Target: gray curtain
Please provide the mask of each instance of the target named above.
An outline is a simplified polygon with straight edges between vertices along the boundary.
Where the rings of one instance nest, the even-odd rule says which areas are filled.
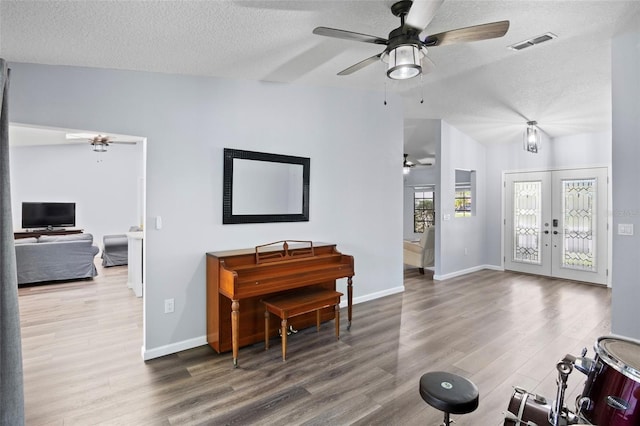
[[[10,189],[9,151],[8,128],[8,102],[9,72],[5,60],[0,57],[0,212],[0,425],[24,425],[24,403],[22,359],[16,264],[12,219]]]

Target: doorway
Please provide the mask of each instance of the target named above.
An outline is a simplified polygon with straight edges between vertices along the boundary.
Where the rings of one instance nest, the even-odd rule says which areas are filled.
[[[591,168],[532,172],[506,173],[505,177],[504,266],[507,270],[606,285],[608,273],[607,209],[608,201],[607,168]]]
[[[20,224],[21,201],[25,200],[42,199],[49,201],[73,201],[78,203],[78,225],[93,236],[94,245],[102,246],[104,234],[125,234],[131,225],[140,225],[144,228],[146,213],[146,174],[147,138],[113,133],[108,134],[123,143],[112,142],[106,151],[96,151],[88,139],[69,139],[67,133],[99,134],[100,132],[11,122],[9,128],[12,151],[11,165],[12,171],[12,205],[14,224]],[[142,262],[140,266],[144,277],[146,265],[146,242],[143,237]],[[142,351],[146,346],[146,321],[142,310]],[[111,281],[114,277],[127,283],[128,265],[123,278],[115,271],[106,279]],[[14,148],[24,151],[19,155]]]

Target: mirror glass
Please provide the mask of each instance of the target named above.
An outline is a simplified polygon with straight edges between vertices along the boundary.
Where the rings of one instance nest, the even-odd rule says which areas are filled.
[[[309,176],[310,158],[237,150],[225,148],[224,157],[223,224],[301,221],[309,221]]]
[[[236,215],[259,214],[301,214],[303,206],[302,202],[303,186],[303,166],[298,164],[291,164],[274,162],[256,161],[245,159],[233,159],[233,168],[232,213]]]

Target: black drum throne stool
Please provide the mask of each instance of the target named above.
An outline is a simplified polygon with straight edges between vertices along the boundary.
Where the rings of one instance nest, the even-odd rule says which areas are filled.
[[[424,374],[420,379],[420,394],[424,401],[433,407],[444,412],[444,426],[450,426],[451,422],[450,418],[450,414],[464,414],[472,412],[478,407],[479,399],[479,394],[476,385],[467,379],[458,375],[446,372],[438,371]]]

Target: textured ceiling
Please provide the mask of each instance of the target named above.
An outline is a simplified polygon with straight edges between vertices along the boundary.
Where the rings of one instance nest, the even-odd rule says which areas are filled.
[[[428,55],[437,67],[423,77],[401,82],[387,81],[382,64],[374,64],[349,76],[336,76],[337,72],[382,50],[380,46],[312,35],[315,26],[326,26],[385,37],[400,21],[389,12],[391,1],[14,1],[0,0],[0,56],[10,61],[150,71],[374,90],[379,91],[382,103],[385,88],[402,94],[407,122],[407,148],[425,150],[425,132],[414,131],[421,119],[444,119],[483,144],[520,140],[525,121],[534,119],[550,137],[609,130],[611,121],[611,37],[624,28],[640,28],[640,1],[535,1],[445,0],[424,34],[507,19],[512,23],[508,33],[499,39],[430,48]],[[518,52],[507,49],[509,45],[548,32],[555,33],[558,39]]]

